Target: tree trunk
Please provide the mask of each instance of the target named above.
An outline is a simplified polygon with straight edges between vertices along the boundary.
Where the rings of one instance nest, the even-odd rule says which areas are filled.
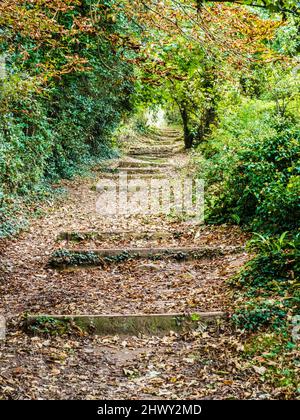
[[[201,123],[197,131],[197,142],[200,143],[210,134],[211,134],[211,125],[215,122],[216,118],[216,110],[214,104],[211,107],[205,111],[204,112],[203,117],[202,115]]]
[[[189,123],[188,113],[186,108],[185,106],[181,106],[180,108],[180,112],[182,120],[184,132],[184,139],[185,147],[186,149],[190,149],[192,147],[193,143],[193,137],[191,132],[190,131],[188,123]]]
[[[218,100],[215,88],[215,81],[217,77],[214,66],[204,68],[203,79],[203,89],[206,94],[207,98],[209,101],[209,106],[204,109],[202,113],[201,120],[197,132],[197,143],[200,143],[211,134],[212,126],[216,121],[217,114],[216,109],[216,105]]]

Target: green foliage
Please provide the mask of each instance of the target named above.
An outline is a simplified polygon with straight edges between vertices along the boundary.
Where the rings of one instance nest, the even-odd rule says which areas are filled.
[[[297,0],[244,0],[240,1],[232,0],[228,2],[234,3],[243,4],[255,7],[261,7],[272,12],[279,13],[291,13],[299,16],[299,4]],[[196,0],[200,6],[200,8],[204,0]],[[217,1],[219,0],[212,0]]]
[[[260,328],[272,326],[274,328],[278,328],[283,326],[286,322],[286,317],[287,313],[283,310],[282,305],[278,302],[273,302],[265,301],[258,305],[252,302],[246,305],[245,304],[245,308],[241,308],[236,311],[232,317],[232,320],[238,328],[253,331],[255,331]]]
[[[0,201],[0,238],[3,238],[15,235],[21,230],[26,229],[28,225],[28,219],[34,217],[40,216],[43,212],[41,206],[41,202],[47,203],[50,205],[56,200],[61,199],[64,195],[66,191],[62,188],[53,188],[46,183],[36,185],[28,194],[24,195],[9,194],[3,195]]]
[[[277,238],[273,238],[268,240],[274,247],[267,251],[262,251],[252,260],[248,263],[240,274],[231,283],[242,289],[246,287],[248,296],[254,296],[261,295],[265,293],[274,292],[284,297],[286,291],[292,288],[296,289],[297,283],[300,273],[300,246],[296,241],[292,242],[293,248],[286,245],[281,248]]]
[[[102,265],[104,261],[100,259],[98,255],[92,251],[84,253],[81,252],[71,251],[63,249],[59,249],[53,253],[49,262],[49,266],[54,268],[58,268],[70,266],[81,266],[98,265]]]
[[[290,235],[290,233],[286,231],[279,236],[268,236],[256,233],[254,235],[252,239],[248,243],[248,248],[250,251],[254,251],[262,254],[266,254],[274,252],[281,252],[287,249],[295,250],[295,249],[299,248],[300,242],[300,234],[298,233],[294,235]]]
[[[252,112],[247,104],[244,110],[245,119],[243,119],[243,111],[238,111],[224,118],[206,150],[203,151],[212,164],[207,168],[207,176],[210,181],[210,190],[217,188],[219,195],[211,205],[209,217],[215,221],[230,221],[249,226],[255,230],[259,229],[278,232],[295,229],[299,223],[300,213],[299,201],[300,185],[300,126],[290,119],[281,119],[267,109],[258,116],[257,111]]]
[[[211,222],[226,222],[238,224],[245,228],[258,232],[249,243],[249,249],[256,254],[236,276],[229,281],[232,291],[235,304],[235,312],[231,320],[240,328],[249,331],[265,330],[288,331],[291,317],[298,314],[300,310],[300,296],[299,289],[300,267],[299,227],[300,213],[300,156],[299,93],[300,81],[295,60],[290,66],[280,63],[270,66],[255,65],[252,70],[241,75],[239,83],[226,91],[222,99],[218,103],[218,123],[212,133],[198,149],[202,153],[195,156],[199,161],[200,175],[206,179],[207,220]],[[295,21],[291,20],[279,29],[273,47],[277,52],[292,56],[297,53],[299,46],[299,34]]]
[[[264,383],[268,382],[272,387],[284,392],[286,398],[292,398],[299,393],[299,377],[297,368],[298,364],[297,357],[298,351],[297,344],[290,341],[290,330],[282,328],[281,331],[262,331],[258,333],[249,335],[245,343],[243,357],[247,360],[249,360],[250,364],[256,367],[258,365],[262,368],[262,372]]]
[[[88,27],[80,24],[79,19],[89,19],[90,8],[84,2],[74,8],[66,8],[54,16],[51,28],[42,27],[40,34],[34,34],[27,26],[22,30],[17,27],[9,25],[9,19],[4,13],[3,22],[6,29],[0,38],[0,49],[6,53],[6,74],[0,83],[0,236],[6,236],[16,232],[25,224],[22,201],[34,203],[37,196],[34,191],[46,191],[39,196],[47,198],[49,183],[56,182],[62,178],[70,178],[100,160],[112,157],[114,153],[111,137],[124,116],[131,111],[130,96],[133,90],[133,84],[131,80],[132,66],[124,61],[116,52],[116,48],[108,37],[122,25],[126,29],[125,21],[107,22],[104,15],[95,24],[95,31],[89,31]],[[20,19],[25,18],[27,12],[33,13],[31,25],[35,25],[35,19],[40,22],[40,12],[51,18],[52,11],[41,5],[36,5],[36,9],[19,9]],[[78,25],[75,31],[70,30],[75,18]],[[25,58],[20,52],[20,44],[26,53]],[[54,34],[50,43],[48,35],[52,30]],[[60,43],[58,48],[53,48],[55,42]],[[110,2],[104,7],[109,8]],[[56,30],[61,32],[57,35]]]
[[[294,315],[298,314],[300,310],[300,295],[299,290],[300,268],[300,238],[299,233],[295,234],[290,234],[287,232],[279,236],[269,236],[257,235],[254,239],[249,242],[249,246],[258,253],[243,269],[237,276],[230,280],[230,285],[239,291],[236,296],[242,297],[242,304],[239,300],[238,308],[232,320],[240,327],[247,329],[254,330],[267,325],[278,327],[287,323],[287,314]]]
[[[101,257],[96,253],[92,251],[86,252],[74,251],[70,251],[66,249],[59,249],[53,253],[49,262],[49,266],[55,268],[63,268],[71,266],[91,266],[95,265],[98,266],[102,266],[106,264],[120,262],[129,260],[130,258],[134,258],[134,254],[131,254],[125,251],[115,256]]]
[[[65,319],[58,319],[50,317],[44,316],[40,316],[33,321],[29,322],[25,319],[26,332],[35,336],[39,335],[46,336],[56,336],[69,335],[79,333],[79,329],[74,326],[71,322]]]

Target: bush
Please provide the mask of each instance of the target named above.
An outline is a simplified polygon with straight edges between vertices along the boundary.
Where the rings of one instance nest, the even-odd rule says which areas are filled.
[[[5,58],[5,74],[0,81],[0,235],[6,235],[17,228],[18,223],[15,216],[21,216],[22,200],[26,201],[32,196],[37,197],[35,191],[44,189],[48,193],[47,185],[62,178],[69,178],[94,162],[112,156],[113,152],[112,135],[122,119],[131,109],[130,100],[133,89],[132,64],[127,63],[119,52],[116,38],[125,35],[130,25],[125,25],[125,17],[119,14],[117,19],[112,19],[110,12],[113,2],[107,1],[101,7],[100,19],[93,19],[91,11],[99,9],[99,2],[82,1],[57,4],[57,8],[52,8],[49,2],[26,2],[8,7],[4,4],[1,8],[2,23],[0,52]],[[25,18],[27,11],[32,19]],[[11,214],[15,220],[11,223]],[[35,32],[35,26],[40,28]]]
[[[210,142],[205,145],[204,153],[210,164],[204,176],[209,180],[208,193],[219,195],[213,200],[209,197],[210,206],[208,218],[215,222],[233,222],[243,225],[247,225],[254,230],[263,230],[271,232],[281,232],[294,229],[298,226],[300,217],[299,195],[300,191],[300,127],[291,119],[283,119],[271,114],[269,110],[265,109],[259,114],[255,111],[252,116],[257,119],[254,123],[248,114],[246,119],[231,118],[225,118],[220,127],[213,136],[211,146]],[[248,103],[246,109],[251,110]],[[243,114],[239,110],[239,117]]]
[[[300,292],[299,288],[300,268],[300,247],[299,234],[290,234],[286,232],[279,237],[259,235],[249,243],[249,246],[257,252],[257,255],[249,262],[245,266],[240,273],[228,282],[236,290],[235,294],[238,302],[238,308],[233,318],[234,322],[240,327],[247,329],[254,330],[266,325],[277,327],[286,322],[287,322],[287,314],[294,315],[299,314],[300,308]]]
[[[282,326],[286,323],[286,317],[287,313],[279,302],[266,301],[258,305],[254,303],[249,303],[246,307],[242,309],[238,309],[232,317],[232,320],[237,327],[243,329],[251,331],[255,331],[264,327],[268,327],[272,326],[275,329]]]
[[[36,95],[9,105],[17,110],[0,115],[0,236],[6,236],[17,231],[17,225],[22,226],[15,218],[18,213],[18,203],[21,197],[24,201],[29,197],[36,199],[36,190],[49,192],[48,184],[57,181],[61,178],[69,178],[91,164],[114,155],[111,140],[111,135],[122,118],[122,113],[129,110],[129,104],[115,93],[103,98],[105,86],[104,80],[87,79],[84,91],[79,78],[70,84],[65,86],[62,92],[54,93],[50,103],[46,102],[44,98]]]

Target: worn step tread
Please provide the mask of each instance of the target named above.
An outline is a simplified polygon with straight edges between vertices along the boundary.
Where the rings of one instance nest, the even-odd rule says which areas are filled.
[[[155,334],[164,333],[168,331],[179,331],[185,329],[197,329],[201,323],[214,322],[226,317],[225,313],[221,311],[213,312],[198,312],[190,314],[178,313],[152,314],[115,314],[93,315],[51,315],[47,314],[29,315],[26,320],[26,324],[27,330],[37,332],[39,327],[43,332],[43,325],[51,324],[55,329],[55,320],[58,324],[57,326],[59,329],[59,323],[63,323],[77,326],[83,331],[93,334],[100,335],[129,334],[132,335],[142,334]]]
[[[0,315],[0,343],[5,340],[6,334],[6,321],[4,316]]]
[[[139,156],[139,158],[146,159],[153,159],[158,158],[165,159],[174,157],[175,153],[175,152],[166,153],[162,153],[146,152],[144,151],[140,152],[136,151],[134,152],[129,152],[128,155],[133,157],[135,156]]]
[[[160,239],[177,238],[183,235],[184,231],[172,231],[174,232],[166,231],[148,231],[142,232],[127,230],[121,230],[119,231],[84,231],[62,232],[60,233],[57,238],[58,241],[63,240],[73,241],[78,242],[99,239],[108,239],[112,238],[119,239],[125,238],[142,239]]]
[[[151,150],[150,148],[148,149],[138,149],[130,150],[128,153],[129,156],[144,156],[142,155],[149,156],[154,156],[152,157],[160,156],[164,156],[168,157],[173,155],[177,151],[171,150],[164,151],[158,150]]]
[[[154,147],[156,146],[143,146],[145,147],[135,148],[131,148],[129,149],[129,153],[151,153],[159,153],[161,154],[166,153],[170,153],[174,152],[175,153],[180,150],[182,149],[182,147],[168,146]]]
[[[131,149],[128,151],[128,155],[131,156],[148,156],[150,155],[154,157],[160,156],[169,157],[179,152],[184,149],[182,147],[178,148],[170,148],[172,147],[162,148],[147,147],[145,148],[139,148]]]
[[[145,167],[132,167],[128,166],[130,167],[121,167],[117,169],[119,169],[119,173],[125,172],[132,173],[140,174],[147,173],[154,174],[160,171],[161,168],[157,167],[153,167],[149,166]]]
[[[174,167],[174,165],[170,163],[155,163],[147,162],[140,160],[132,160],[128,161],[121,161],[118,166],[118,169],[129,168],[142,168],[161,169],[170,168]]]
[[[127,174],[127,180],[131,183],[126,184],[126,179],[124,185],[119,185],[119,183],[113,184],[118,190],[121,186],[122,191],[127,189],[130,190],[130,188],[134,189],[140,186],[142,181],[160,180],[167,179],[174,179],[169,176],[169,177],[162,173],[158,173],[156,174]],[[101,177],[96,186],[92,186],[90,190],[101,192],[103,192],[103,185],[102,185],[104,180],[109,181],[114,181],[112,182],[120,181],[120,174],[106,174],[105,176]]]
[[[239,246],[225,247],[211,247],[203,246],[201,247],[150,247],[136,248],[132,247],[89,250],[79,249],[70,250],[66,249],[59,249],[55,251],[49,259],[48,266],[55,268],[63,268],[75,266],[102,266],[106,263],[114,263],[135,259],[152,259],[150,260],[174,259],[178,261],[185,261],[191,259],[213,258],[214,257],[240,253],[244,251],[244,247]]]
[[[245,247],[237,246],[215,247],[202,246],[200,247],[139,247],[117,248],[106,248],[87,251],[85,250],[78,250],[75,252],[83,252],[81,253],[91,252],[97,255],[102,256],[112,256],[117,255],[121,253],[126,253],[138,256],[144,256],[160,254],[165,254],[169,255],[181,253],[192,253],[203,252],[207,251],[208,253],[212,252],[229,254],[243,251]]]

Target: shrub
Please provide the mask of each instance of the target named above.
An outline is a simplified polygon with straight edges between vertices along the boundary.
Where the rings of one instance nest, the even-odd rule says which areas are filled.
[[[133,89],[132,65],[125,61],[119,52],[117,40],[129,30],[125,23],[125,17],[120,13],[117,19],[112,19],[109,12],[113,4],[109,1],[101,6],[100,19],[93,19],[91,11],[99,7],[98,2],[83,2],[59,2],[54,9],[49,2],[27,2],[8,7],[6,3],[1,7],[1,26],[0,55],[5,58],[5,75],[0,79],[0,235],[4,236],[16,228],[21,211],[20,200],[28,200],[38,188],[42,192],[42,186],[62,178],[69,178],[97,160],[112,156],[112,135],[121,120],[131,109],[130,100]],[[11,212],[15,220],[11,222]]]
[[[243,225],[247,225],[254,230],[263,230],[271,232],[279,232],[295,229],[298,225],[300,217],[299,193],[300,189],[300,127],[291,119],[282,119],[271,115],[266,109],[260,116],[254,113],[254,117],[258,118],[255,124],[248,119],[236,123],[233,131],[232,126],[232,119],[223,121],[220,129],[215,133],[215,137],[224,132],[218,140],[213,136],[212,148],[208,142],[205,146],[204,153],[211,163],[207,168],[205,176],[209,179],[208,191],[210,207],[208,218],[215,222],[233,222]],[[257,126],[250,136],[249,127]],[[219,195],[213,201],[209,195],[215,195]],[[228,138],[224,147],[224,137]],[[240,132],[236,126],[240,126]],[[237,139],[232,137],[237,135]]]
[[[232,317],[232,320],[237,327],[243,329],[251,331],[255,331],[261,328],[266,327],[272,326],[273,328],[277,328],[283,326],[286,322],[286,317],[287,313],[282,307],[279,302],[266,301],[258,305],[254,303],[250,303],[244,308],[238,309]]]
[[[265,325],[270,325],[277,327],[287,321],[287,314],[294,315],[299,314],[300,308],[300,292],[299,288],[300,268],[300,249],[299,234],[293,234],[286,232],[279,237],[259,235],[249,243],[250,248],[256,251],[257,255],[249,262],[246,265],[239,274],[230,280],[229,283],[235,290],[235,294],[238,302],[237,309],[233,319],[238,326],[253,330]]]

